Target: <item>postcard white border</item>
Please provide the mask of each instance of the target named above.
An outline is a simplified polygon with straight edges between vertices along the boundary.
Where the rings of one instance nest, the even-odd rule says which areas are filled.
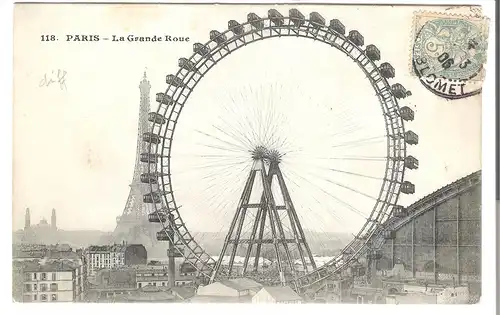
[[[483,6],[483,11],[491,20],[487,72],[483,90],[483,130],[482,205],[482,295],[480,303],[473,305],[414,305],[410,306],[329,304],[323,305],[310,304],[298,306],[282,306],[272,305],[266,306],[247,304],[225,305],[211,304],[101,304],[72,303],[52,305],[48,304],[13,304],[11,296],[11,282],[12,206],[12,82],[13,75],[12,71],[13,51],[12,47],[13,27],[13,2],[2,0],[0,4],[1,38],[0,58],[1,96],[0,130],[2,137],[1,164],[1,186],[0,190],[3,214],[1,239],[4,256],[0,261],[5,276],[1,284],[0,300],[3,306],[2,314],[72,314],[76,315],[93,313],[98,314],[122,314],[169,313],[176,312],[184,314],[200,313],[207,314],[237,314],[286,313],[293,314],[301,312],[324,314],[331,313],[344,313],[397,314],[430,314],[452,312],[456,314],[464,313],[489,314],[495,309],[496,299],[496,244],[495,215],[496,211],[495,194],[495,91],[495,54],[496,38],[494,1],[463,1],[459,0],[449,1],[408,1],[388,0],[378,2],[384,4],[479,5]],[[326,1],[322,0],[308,1],[238,1],[238,3],[257,4],[289,3],[306,4],[378,4],[374,1]],[[107,1],[43,1],[47,3],[74,3],[78,2],[105,3],[147,3],[153,1],[123,1],[109,0]],[[177,1],[154,1],[158,3],[235,3],[235,1]],[[19,1],[28,3],[41,1]]]

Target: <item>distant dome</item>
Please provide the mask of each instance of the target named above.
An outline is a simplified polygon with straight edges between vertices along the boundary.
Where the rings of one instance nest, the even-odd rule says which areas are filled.
[[[44,218],[42,219],[41,219],[38,225],[40,227],[48,227],[49,225],[46,219]]]

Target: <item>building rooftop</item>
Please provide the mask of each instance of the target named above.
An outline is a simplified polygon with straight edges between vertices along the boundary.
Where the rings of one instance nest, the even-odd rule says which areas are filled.
[[[75,252],[71,251],[53,251],[51,250],[47,252],[46,258],[49,259],[59,259],[78,260],[82,258]]]
[[[247,278],[237,278],[229,280],[229,281],[233,283],[234,283],[240,287],[246,289],[258,288],[262,288],[264,286],[263,285],[251,279]]]
[[[239,291],[245,290],[245,289],[236,283],[233,282],[229,280],[221,280],[218,282],[226,286],[236,290]]]
[[[135,287],[136,283],[136,277],[135,270],[129,269],[117,269],[119,270],[111,269],[106,269],[97,271],[95,283],[98,288],[111,287],[118,287],[122,288],[131,287]]]
[[[32,247],[31,251],[28,247],[22,247],[14,248],[13,253],[13,260],[47,260],[49,261],[54,260],[59,260],[80,261],[82,257],[77,253],[71,250],[67,250],[63,248],[63,250],[59,250],[59,247],[54,247],[49,248],[45,247]]]
[[[173,288],[172,289],[172,293],[180,298],[180,299],[185,300],[191,298],[195,295],[195,289],[191,288],[183,287],[175,287]]]
[[[130,295],[121,295],[115,297],[114,302],[174,302],[175,298],[168,290],[168,289],[156,286],[146,286],[131,292],[130,291]]]
[[[123,252],[126,250],[127,246],[128,245],[122,244],[115,244],[111,245],[92,245],[88,247],[88,251],[91,252]]]
[[[257,288],[261,288],[264,286],[263,285],[251,279],[247,278],[236,278],[234,279],[224,280],[218,281],[221,283],[229,287],[239,291],[253,289]]]
[[[13,244],[13,246],[12,247],[14,252],[17,251],[21,251],[40,250],[45,250],[47,247],[47,245],[41,244]]]
[[[72,271],[78,268],[78,265],[70,261],[59,261],[57,262],[48,262],[44,264],[37,262],[26,262],[22,267],[23,272],[47,272],[68,271]]]
[[[466,176],[456,180],[455,181],[444,186],[438,189],[431,193],[424,196],[413,203],[407,207],[409,213],[414,212],[427,203],[435,199],[439,196],[449,191],[454,189],[467,181],[471,181],[477,184],[481,184],[481,177],[482,171],[480,170]],[[398,218],[392,218],[389,220],[385,221],[381,228],[389,224]]]
[[[67,251],[72,251],[72,247],[68,244],[53,244],[55,245],[50,245],[49,244],[48,249],[58,251],[64,252]]]
[[[46,253],[45,251],[16,251],[14,252],[13,253],[13,259],[31,259],[29,258],[36,259],[40,259],[44,257],[45,257]]]
[[[302,300],[302,297],[300,296],[288,286],[280,287],[282,286],[278,287],[265,287],[261,290],[264,290],[270,295],[278,302],[283,301],[293,301]]]

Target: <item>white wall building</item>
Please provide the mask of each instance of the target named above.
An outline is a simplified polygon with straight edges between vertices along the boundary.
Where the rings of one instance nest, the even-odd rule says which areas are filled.
[[[196,295],[203,296],[213,296],[234,297],[238,297],[248,295],[248,290],[244,290],[240,288],[234,286],[229,283],[217,282],[212,283],[206,286],[199,286]]]
[[[264,287],[259,291],[252,297],[252,303],[256,303],[258,304],[262,303],[285,304],[301,304],[303,300],[301,296],[300,296],[288,286],[283,287]]]
[[[50,262],[45,264],[41,264],[37,262],[29,263],[22,267],[23,277],[22,293],[24,302],[69,302],[80,301],[83,297],[82,271],[82,267],[75,263],[68,261],[60,262]]]
[[[386,304],[468,304],[470,296],[468,287],[463,286],[457,287],[449,287],[440,289],[438,288],[426,288],[422,286],[405,286],[405,292],[397,294],[388,295],[386,298]]]
[[[156,286],[160,287],[160,286],[164,287],[168,286],[168,270],[166,266],[145,266],[143,267],[138,267],[136,270],[136,288],[142,288],[148,286]]]
[[[233,297],[252,296],[256,294],[263,286],[259,283],[253,280],[246,278],[235,278],[237,279],[224,280],[212,283],[206,286],[200,286],[197,291],[197,295],[204,296],[224,296]]]
[[[223,280],[204,286],[199,286],[195,296],[189,301],[194,302],[250,302],[252,296],[256,294],[263,286],[259,283],[253,280],[246,278],[235,278],[237,279]]]
[[[459,287],[449,287],[438,293],[437,298],[437,304],[464,304],[469,302],[470,296],[469,288],[465,286],[461,286]]]
[[[95,276],[96,271],[103,269],[109,269],[118,268],[125,265],[125,254],[126,246],[121,244],[113,244],[115,245],[97,246],[92,246],[88,247],[85,253],[86,258],[88,266],[87,267],[89,277]]]
[[[153,286],[164,287],[168,286],[168,267],[166,264],[162,264],[158,262],[150,263],[146,265],[140,265],[136,266],[136,288],[142,288],[148,286]],[[175,271],[175,282],[174,286],[177,287],[189,286],[193,284],[195,278],[195,274],[190,272],[182,272],[178,266]]]

